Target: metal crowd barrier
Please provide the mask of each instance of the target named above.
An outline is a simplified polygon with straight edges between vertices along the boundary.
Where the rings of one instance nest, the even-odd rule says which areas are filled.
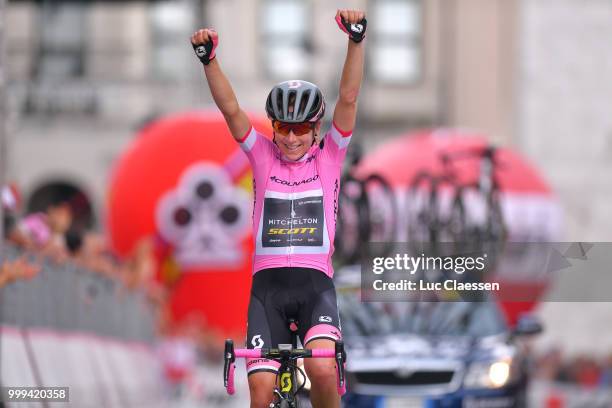
[[[45,402],[15,403],[4,397],[4,404],[9,407],[46,406],[112,407],[161,406],[163,399],[160,390],[160,372],[153,348],[155,339],[155,307],[141,290],[128,290],[120,282],[70,263],[60,265],[40,257],[35,259],[30,255],[32,261],[42,266],[41,271],[33,279],[15,281],[0,289],[0,385],[4,387],[69,387],[70,403]],[[5,244],[0,259],[0,263],[24,255],[19,249]]]
[[[612,389],[601,387],[583,387],[573,384],[568,384],[555,382],[539,381],[533,381],[530,387],[530,399],[529,407],[560,408],[608,408],[612,406]]]

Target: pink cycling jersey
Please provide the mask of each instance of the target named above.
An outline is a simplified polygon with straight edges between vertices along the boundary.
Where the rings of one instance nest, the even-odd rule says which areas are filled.
[[[339,130],[334,124],[326,134],[321,144],[312,146],[304,156],[298,161],[285,160],[277,146],[267,138],[252,128],[239,144],[247,156],[253,169],[254,191],[253,229],[254,233],[255,249],[253,274],[262,269],[284,267],[302,267],[318,269],[332,278],[333,270],[331,259],[333,252],[341,168],[352,133]]]

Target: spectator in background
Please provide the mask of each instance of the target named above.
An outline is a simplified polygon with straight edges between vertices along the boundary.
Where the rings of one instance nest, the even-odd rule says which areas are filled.
[[[27,216],[19,222],[17,227],[19,231],[26,239],[25,245],[26,249],[31,249],[39,251],[59,261],[65,260],[68,255],[68,250],[65,235],[71,226],[72,220],[72,213],[69,202],[66,198],[61,197],[55,199],[46,207],[45,211],[31,214]]]
[[[603,389],[604,388],[612,389],[612,352],[607,358],[603,365],[602,372],[601,370],[600,385]]]
[[[595,388],[599,385],[601,371],[595,360],[589,356],[583,355],[576,358],[573,363],[571,371],[574,382],[585,388]]]
[[[26,242],[26,238],[20,234],[17,228],[17,215],[21,201],[19,192],[15,185],[4,185],[0,191],[0,200],[2,207],[3,236],[2,239],[9,240],[16,243],[22,243]],[[40,271],[40,267],[34,264],[29,263],[23,256],[15,260],[4,260],[0,262],[0,288],[5,286],[18,279],[29,279],[33,277]]]
[[[78,229],[73,227],[66,232],[65,237],[66,246],[72,261],[85,268],[112,278],[121,280],[127,289],[144,289],[151,298],[156,301],[162,301],[165,295],[160,284],[155,281],[156,262],[153,253],[153,243],[151,239],[146,238],[139,241],[125,260],[120,260],[114,256],[104,235],[93,232],[82,232]]]
[[[537,363],[534,365],[536,374],[535,375],[538,379],[549,381],[554,381],[561,380],[560,375],[563,368],[563,362],[561,350],[555,347],[545,353],[537,359]]]
[[[21,196],[15,184],[8,184],[3,186],[0,192],[1,202],[3,213],[3,227],[4,239],[20,246],[26,246],[29,242],[26,236],[21,233],[20,232],[17,227],[17,218],[21,202]]]

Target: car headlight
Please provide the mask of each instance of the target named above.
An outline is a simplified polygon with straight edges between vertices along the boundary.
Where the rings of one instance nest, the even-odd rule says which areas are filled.
[[[500,388],[512,382],[513,380],[512,364],[510,359],[501,360],[492,362],[475,362],[470,365],[464,380],[464,386],[468,388]]]

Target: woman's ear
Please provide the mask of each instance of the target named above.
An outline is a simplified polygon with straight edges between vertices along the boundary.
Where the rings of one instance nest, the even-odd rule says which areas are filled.
[[[320,134],[321,125],[321,121],[319,120],[316,124],[314,130],[314,143],[320,143],[321,139]]]

